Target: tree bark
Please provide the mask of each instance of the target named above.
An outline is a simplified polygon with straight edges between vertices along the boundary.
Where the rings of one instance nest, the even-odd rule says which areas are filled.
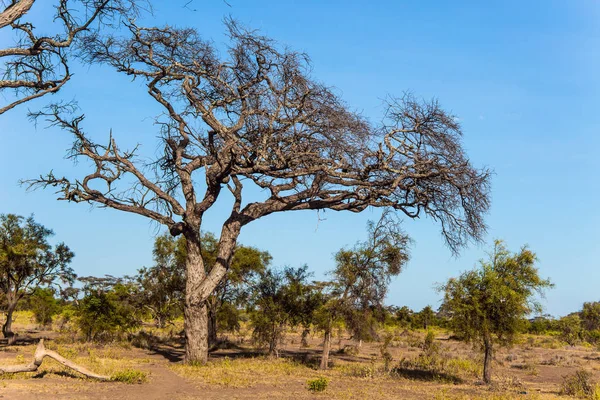
[[[206,303],[201,297],[198,288],[202,283],[206,275],[202,258],[199,241],[192,240],[195,238],[186,237],[187,252],[186,267],[187,272],[184,313],[185,351],[184,361],[187,363],[198,363],[203,364],[207,362],[208,358],[208,319]]]
[[[271,334],[269,342],[269,352],[268,354],[270,358],[278,356],[277,355],[277,343],[279,339],[278,326],[274,323],[273,322],[271,330]]]
[[[43,339],[41,339],[34,354],[34,359],[30,364],[22,365],[0,366],[0,373],[7,373],[30,372],[35,372],[42,363],[45,357],[50,357],[67,367],[72,369],[90,378],[91,378],[103,381],[107,381],[111,379],[110,376],[100,375],[93,372],[84,367],[80,366],[61,356],[57,353],[51,350],[47,350],[44,345]]]
[[[28,12],[32,6],[35,0],[22,0],[10,6],[5,8],[4,11],[0,12],[0,28],[2,28],[9,25]]]
[[[235,250],[236,242],[240,232],[240,223],[236,221],[224,223],[219,242],[219,249],[216,262],[208,274],[205,270],[201,252],[199,221],[196,221],[198,229],[189,229],[185,232],[187,256],[186,263],[186,288],[184,310],[185,352],[184,362],[205,364],[208,359],[208,339],[209,335],[207,301],[227,272],[232,257]]]
[[[6,316],[6,320],[2,328],[3,337],[8,339],[8,344],[11,345],[16,341],[16,336],[12,330],[12,325],[14,312],[16,308],[16,302],[9,302],[7,306]]]
[[[217,343],[218,338],[217,333],[217,313],[215,309],[212,304],[208,308],[208,343],[209,347]]]
[[[304,348],[308,347],[308,343],[307,338],[310,333],[310,328],[308,327],[304,327],[301,337],[301,346]]]
[[[328,365],[330,349],[331,345],[331,330],[329,329],[325,331],[325,332],[323,348],[322,359],[321,357],[320,369],[324,370],[328,370]]]
[[[486,384],[491,383],[491,363],[493,356],[493,352],[491,336],[490,338],[489,335],[484,335],[484,360],[483,379]]]

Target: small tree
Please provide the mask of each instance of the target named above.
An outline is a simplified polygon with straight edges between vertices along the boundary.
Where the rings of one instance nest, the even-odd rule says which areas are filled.
[[[395,317],[400,327],[404,328],[408,328],[412,323],[414,316],[414,312],[407,306],[401,306],[403,307],[397,309],[395,313]]]
[[[486,383],[491,383],[491,363],[493,356],[493,342],[497,341],[504,345],[512,343],[523,325],[528,314],[535,311],[541,312],[541,305],[534,300],[534,293],[542,294],[544,289],[552,286],[549,280],[544,280],[539,277],[537,268],[534,267],[536,260],[535,254],[526,247],[522,248],[519,253],[511,254],[502,242],[497,240],[489,260],[480,262],[480,268],[465,272],[458,278],[452,278],[439,289],[445,293],[443,308],[449,312],[452,329],[467,340],[480,343],[484,352],[484,361],[483,378]]]
[[[583,335],[582,322],[580,317],[576,314],[572,314],[561,318],[558,322],[558,327],[560,334],[560,338],[570,346],[574,346],[581,341]]]
[[[151,267],[140,269],[135,277],[137,287],[136,300],[140,307],[148,311],[158,327],[163,327],[183,312],[183,298],[185,287],[185,242],[174,240],[171,236],[161,235],[156,238],[153,251],[155,264]]]
[[[582,312],[581,310],[580,315],[582,324],[585,329],[589,331],[598,330],[600,329],[600,302],[587,302],[583,304]]]
[[[60,288],[62,284],[71,285],[76,277],[69,265],[74,255],[63,242],[53,247],[48,242],[48,238],[54,234],[51,230],[34,221],[33,217],[25,219],[16,215],[9,214],[0,216],[0,288],[6,299],[6,320],[2,328],[3,335],[12,343],[15,338],[12,328],[13,314],[20,300],[32,294],[37,287],[51,287]]]
[[[37,287],[33,292],[29,299],[30,309],[34,315],[35,321],[43,326],[46,326],[51,324],[54,315],[60,312],[61,307],[58,299],[55,298],[55,291],[51,288],[41,288]]]
[[[139,311],[135,301],[134,286],[126,280],[109,276],[104,277],[87,277],[79,279],[84,283],[84,296],[78,303],[76,310],[77,319],[76,323],[87,341],[108,341],[132,328],[136,327],[139,323]]]
[[[421,328],[427,330],[429,326],[435,324],[435,313],[431,306],[427,305],[427,306],[413,316],[413,324],[415,328]]]
[[[270,269],[263,272],[252,292],[250,320],[253,326],[253,336],[258,343],[268,345],[269,356],[277,355],[277,346],[283,338],[286,327],[296,325],[302,320],[301,316],[305,311],[306,299],[310,298],[311,288],[308,281],[309,274],[307,265],[300,268],[288,267],[280,271]]]
[[[329,356],[332,330],[336,321],[342,319],[353,333],[354,338],[360,340],[368,336],[373,325],[374,310],[382,307],[383,303],[391,277],[399,274],[409,258],[408,250],[409,238],[401,230],[398,221],[394,219],[392,214],[385,211],[378,223],[368,222],[368,239],[364,242],[359,243],[351,249],[342,249],[335,256],[336,266],[332,273],[333,279],[324,285],[324,301],[319,313],[318,323],[324,332],[323,354],[321,360],[321,369],[327,369]]]

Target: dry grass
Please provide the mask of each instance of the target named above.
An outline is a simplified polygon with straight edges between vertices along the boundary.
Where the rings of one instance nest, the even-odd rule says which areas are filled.
[[[450,333],[440,330],[434,332],[435,352],[426,353],[423,346],[426,331],[408,331],[388,328],[381,334],[392,338],[385,349],[389,354],[388,364],[383,360],[382,343],[365,343],[359,348],[356,342],[336,337],[332,351],[333,367],[328,371],[316,370],[322,338],[317,334],[310,339],[308,348],[301,348],[298,332],[287,332],[287,342],[282,345],[282,357],[277,359],[258,356],[249,339],[249,329],[228,337],[236,348],[218,350],[206,366],[193,366],[169,361],[152,350],[156,337],[161,348],[171,351],[181,351],[172,345],[177,343],[177,327],[162,329],[144,327],[145,333],[138,336],[138,348],[124,342],[101,346],[81,343],[48,331],[47,347],[98,373],[112,376],[120,382],[144,384],[131,386],[116,383],[101,383],[86,379],[48,358],[37,373],[0,375],[0,387],[4,393],[27,393],[21,397],[4,396],[17,399],[40,398],[111,398],[108,393],[121,393],[121,398],[146,399],[166,384],[178,388],[187,384],[186,394],[177,395],[172,399],[213,398],[234,398],[353,399],[386,400],[391,399],[546,399],[558,397],[563,378],[583,367],[592,374],[594,383],[600,381],[600,353],[594,348],[565,346],[552,336],[526,336],[516,347],[496,350],[493,372],[495,383],[490,387],[481,384],[482,357],[474,346],[448,339]],[[33,344],[0,348],[0,364],[14,364],[30,362],[35,349]],[[17,313],[17,329],[21,332],[33,328],[30,313]],[[308,389],[307,382],[324,378],[329,383],[323,392],[313,392]],[[349,346],[359,352],[336,352]],[[401,366],[410,367],[410,371],[401,371]]]
[[[118,381],[129,383],[136,379],[124,379],[125,375],[132,375],[137,374],[137,381],[147,380],[147,375],[136,369],[141,365],[148,363],[150,359],[138,358],[132,358],[128,349],[118,345],[109,345],[98,348],[84,344],[58,345],[48,341],[46,347],[56,351],[62,356],[99,374],[118,377]],[[0,374],[0,380],[23,380],[50,376],[63,379],[77,379],[88,380],[87,378],[55,361],[46,357],[37,372],[9,374]],[[3,357],[1,361],[3,365],[12,365],[28,363],[32,360],[36,345],[14,346],[4,349],[5,353],[12,355],[12,357]]]

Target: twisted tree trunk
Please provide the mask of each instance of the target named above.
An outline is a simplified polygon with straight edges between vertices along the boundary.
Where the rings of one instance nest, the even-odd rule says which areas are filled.
[[[208,300],[218,284],[226,274],[235,249],[237,238],[240,232],[240,223],[236,220],[226,222],[223,228],[219,242],[219,248],[216,263],[207,274],[202,256],[200,237],[200,221],[192,221],[194,217],[188,217],[189,223],[194,223],[198,225],[197,229],[193,227],[185,231],[187,256],[186,261],[186,282],[184,310],[185,350],[184,362],[195,363],[204,364],[208,361],[209,331]]]
[[[190,362],[203,364],[207,362],[208,358],[208,317],[206,301],[202,299],[201,294],[198,289],[205,279],[206,274],[199,244],[190,238],[186,238],[187,252],[186,268],[187,272],[184,313],[185,351],[185,362]]]
[[[34,372],[40,367],[45,357],[49,357],[57,361],[63,365],[87,377],[103,381],[110,381],[110,376],[100,375],[93,372],[84,367],[78,365],[60,355],[54,351],[46,349],[43,342],[43,339],[41,339],[34,354],[34,358],[31,363],[23,365],[0,366],[0,373]]]

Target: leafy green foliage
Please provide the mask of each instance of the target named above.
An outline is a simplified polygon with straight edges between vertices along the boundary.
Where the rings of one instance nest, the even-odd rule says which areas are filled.
[[[444,302],[442,306],[450,315],[452,329],[468,341],[476,341],[484,345],[486,352],[486,361],[491,354],[493,340],[505,345],[512,343],[525,324],[525,317],[532,312],[541,312],[541,305],[533,299],[535,294],[542,294],[544,289],[552,286],[549,280],[541,279],[535,266],[536,255],[525,246],[516,254],[510,253],[501,241],[496,241],[493,251],[488,261],[481,261],[480,268],[465,272],[458,278],[452,278],[439,289],[444,292]],[[486,372],[487,363],[484,367],[484,376]],[[489,380],[488,374],[485,379]]]
[[[582,312],[580,312],[580,316],[583,328],[588,331],[600,330],[600,302],[587,302],[583,304]]]
[[[65,285],[70,286],[76,277],[69,265],[74,255],[63,242],[53,247],[49,244],[48,238],[54,234],[51,230],[34,221],[33,217],[25,218],[12,214],[0,214],[0,291],[5,295],[7,319],[3,327],[3,334],[7,337],[13,337],[11,329],[12,315],[20,300],[31,295],[36,288],[43,287],[60,288]]]
[[[132,369],[127,369],[125,370],[116,372],[111,376],[111,380],[117,382],[121,382],[131,384],[139,384],[147,382],[148,376],[146,372],[138,370]]]
[[[328,379],[324,377],[319,377],[319,378],[308,380],[307,383],[308,390],[312,392],[321,392],[325,391],[329,383]]]
[[[61,309],[60,302],[54,297],[54,291],[50,288],[36,288],[33,292],[29,299],[30,309],[33,313],[36,322],[44,326],[51,324],[53,316],[59,313]]]
[[[308,309],[307,303],[312,301],[312,287],[308,281],[309,275],[307,265],[299,268],[288,267],[282,270],[267,270],[261,274],[260,279],[253,288],[251,300],[250,320],[253,327],[253,336],[256,342],[264,345],[268,345],[270,354],[275,354],[278,344],[282,339],[287,325],[296,325],[301,322]]]
[[[383,304],[391,278],[399,274],[409,258],[408,247],[410,241],[409,237],[402,232],[399,222],[389,213],[385,212],[377,223],[369,222],[367,227],[368,233],[368,240],[360,242],[350,249],[342,249],[335,254],[336,268],[331,272],[332,280],[323,285],[324,306],[320,313],[319,324],[322,329],[329,330],[334,322],[341,319],[357,340],[370,340],[374,338],[376,321],[384,319],[385,314]]]
[[[558,322],[558,327],[560,334],[560,338],[569,345],[573,346],[580,342],[582,338],[583,332],[580,316],[573,314],[561,318]]]
[[[411,319],[412,324],[411,324],[413,328],[418,329],[427,329],[431,326],[437,324],[435,313],[430,305],[425,306],[420,312],[414,313]]]
[[[177,239],[167,235],[161,235],[156,238],[153,251],[155,265],[148,268],[141,268],[135,278],[136,286],[136,301],[141,309],[149,313],[158,327],[162,327],[182,313],[185,284],[185,261],[186,257],[185,240]]]
[[[132,328],[138,326],[137,309],[135,302],[132,302],[132,285],[119,282],[112,284],[105,283],[111,280],[110,278],[102,282],[102,278],[95,278],[93,284],[89,283],[84,289],[85,295],[79,302],[76,312],[76,323],[87,341],[108,341],[120,336]]]
[[[149,268],[142,268],[135,277],[138,287],[137,295],[140,306],[149,312],[159,326],[163,326],[182,313],[185,290],[186,262],[187,253],[186,246],[186,239],[182,236],[175,238],[167,234],[156,237],[153,253],[155,265]],[[269,253],[255,248],[240,245],[236,247],[227,275],[219,284],[208,300],[209,316],[211,320],[212,335],[216,335],[216,327],[226,330],[234,330],[239,328],[239,307],[247,303],[249,292],[249,287],[265,269],[272,259]],[[218,239],[211,233],[202,233],[201,239],[202,245],[202,257],[206,273],[210,272],[216,262],[218,250]]]

